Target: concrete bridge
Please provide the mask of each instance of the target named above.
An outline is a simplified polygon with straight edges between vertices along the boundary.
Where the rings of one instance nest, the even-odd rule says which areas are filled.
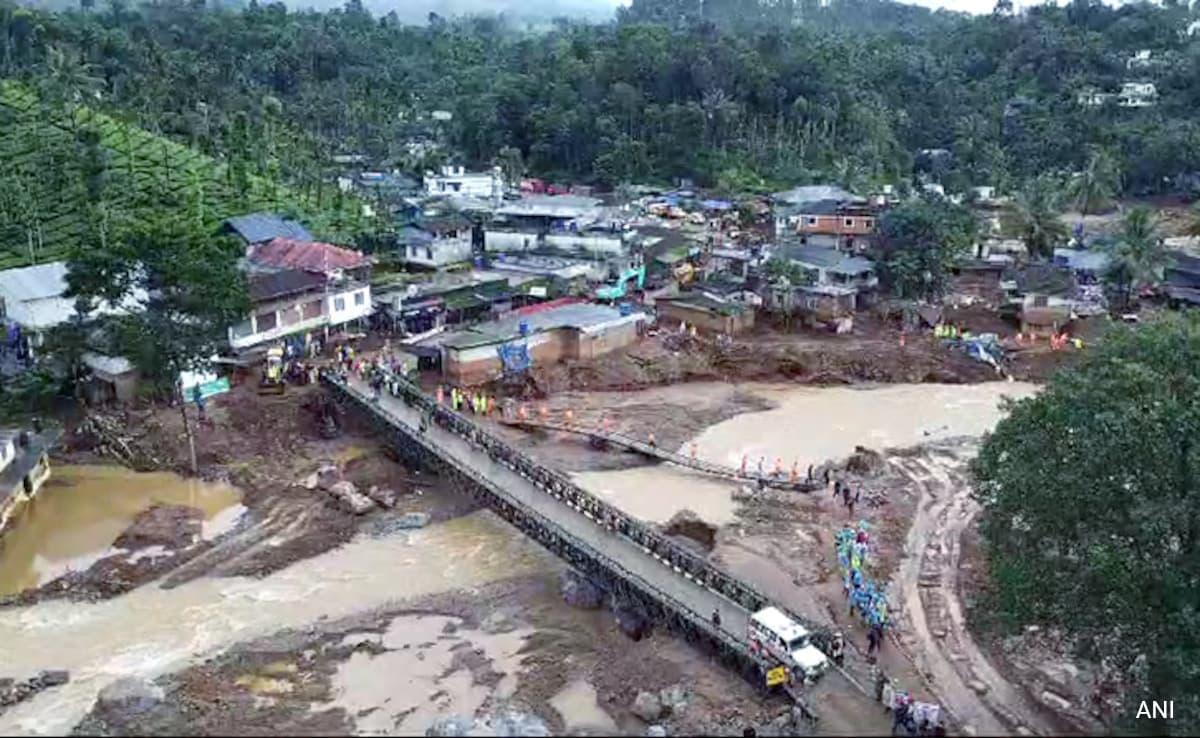
[[[321,377],[341,407],[366,414],[406,461],[433,469],[460,491],[484,502],[495,512],[609,591],[615,600],[676,631],[690,641],[711,648],[723,661],[759,686],[766,687],[762,664],[750,655],[746,635],[749,616],[771,603],[765,595],[645,524],[578,487],[564,473],[547,468],[435,400],[406,380],[391,376],[379,401],[373,400],[371,391],[361,379],[326,372]],[[826,648],[831,632],[790,612],[790,616],[810,629],[817,647]],[[838,668],[822,679],[823,684],[837,679],[865,694],[863,685]],[[713,612],[720,613],[720,626],[712,623]],[[787,690],[795,696],[793,684]]]

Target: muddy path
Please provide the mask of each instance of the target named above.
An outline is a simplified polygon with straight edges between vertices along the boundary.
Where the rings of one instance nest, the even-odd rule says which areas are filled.
[[[892,639],[924,676],[933,692],[962,728],[978,734],[1057,734],[1063,729],[1020,689],[1001,674],[982,651],[968,630],[959,582],[962,536],[973,523],[980,506],[971,496],[966,464],[978,448],[972,441],[943,445],[921,456],[892,456],[887,460],[910,480],[919,492],[916,514],[905,543],[905,555],[890,585],[890,591],[899,593]]]

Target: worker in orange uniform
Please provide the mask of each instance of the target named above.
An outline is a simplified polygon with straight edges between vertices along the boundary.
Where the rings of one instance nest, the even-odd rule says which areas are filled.
[[[743,454],[741,458],[740,473],[744,476],[746,475],[748,458],[746,454]]]
[[[697,459],[697,452],[698,454],[697,444],[693,441],[690,445],[690,455],[693,460]]]
[[[568,425],[572,424],[574,419],[573,411],[569,407],[564,411],[564,415],[565,423]]]
[[[798,461],[794,461],[790,471],[789,477],[789,481],[793,483],[797,482],[799,478],[798,467]]]
[[[775,463],[773,471],[773,476],[782,476],[783,470],[781,457],[777,457]]]
[[[528,420],[528,414],[527,409],[525,405],[521,405],[518,410],[518,417],[520,421],[524,422]]]
[[[437,404],[441,406],[444,402],[444,389],[440,384],[437,388],[436,395]]]
[[[539,411],[540,416],[543,422],[547,421],[549,417],[549,411],[547,405],[542,405]]]

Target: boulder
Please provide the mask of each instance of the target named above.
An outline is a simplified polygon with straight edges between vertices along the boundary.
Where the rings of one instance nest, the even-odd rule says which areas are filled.
[[[382,488],[372,485],[366,495],[384,509],[391,509],[395,507],[398,495],[396,491],[388,488]]]
[[[70,678],[69,672],[65,670],[44,670],[36,677],[40,682],[44,688],[58,686],[68,683]]]
[[[419,512],[409,512],[400,517],[395,526],[400,529],[416,529],[426,527],[430,521],[430,514]]]
[[[154,505],[138,515],[119,537],[114,541],[113,546],[130,551],[156,546],[172,549],[182,548],[190,545],[199,538],[202,530],[203,512],[198,509],[185,506],[163,505]]]
[[[635,641],[639,641],[651,632],[652,623],[640,613],[632,609],[622,607],[615,610],[616,622],[620,630]]]
[[[356,486],[351,482],[343,480],[335,483],[328,489],[329,494],[337,500],[340,508],[355,515],[362,515],[374,508],[375,504],[370,498],[358,492]]]
[[[490,731],[484,735],[505,736],[513,736],[523,738],[542,738],[551,735],[549,729],[539,717],[533,714],[509,710],[502,713],[485,717],[484,724]]]
[[[666,729],[660,725],[650,725],[644,734],[649,738],[665,738],[667,735]]]
[[[682,710],[687,704],[689,697],[687,690],[683,685],[677,684],[662,689],[659,693],[659,699],[665,711],[669,714],[673,714]]]
[[[148,711],[158,705],[165,698],[162,688],[148,681],[127,677],[114,682],[104,687],[97,697],[95,709],[118,711],[125,713],[139,713]]]
[[[1043,690],[1039,697],[1041,702],[1051,708],[1058,711],[1065,711],[1071,709],[1071,703],[1065,698],[1050,690]]]
[[[663,707],[657,695],[653,693],[645,691],[640,691],[631,706],[631,711],[637,716],[648,723],[652,723],[660,718],[663,713]]]
[[[341,480],[341,473],[337,466],[333,464],[324,464],[316,471],[316,485],[320,490],[329,491],[332,486]]]
[[[434,737],[447,738],[455,738],[468,735],[475,727],[475,719],[468,717],[453,715],[438,720],[426,730],[425,735]]]
[[[598,609],[603,605],[604,591],[580,574],[572,570],[568,570],[562,575],[561,586],[564,601],[571,606],[584,609]]]

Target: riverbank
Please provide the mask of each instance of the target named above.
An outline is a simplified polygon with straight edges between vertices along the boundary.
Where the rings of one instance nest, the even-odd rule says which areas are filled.
[[[202,488],[235,490],[238,507],[225,516],[222,524],[201,537],[184,536],[146,553],[110,545],[121,535],[136,528],[112,528],[113,524],[159,504],[176,505],[178,515],[197,508],[196,500],[187,498],[191,483],[172,474],[187,469],[187,448],[178,409],[161,408],[106,415],[101,427],[122,435],[120,460],[109,453],[117,444],[94,433],[95,423],[82,433],[71,429],[54,460],[56,466],[93,470],[102,489],[84,490],[86,497],[61,488],[49,490],[57,499],[34,502],[33,507],[62,507],[68,512],[47,523],[57,526],[56,538],[70,542],[74,534],[89,540],[92,548],[77,540],[74,553],[62,566],[62,574],[0,600],[0,606],[21,606],[52,598],[93,601],[110,598],[162,578],[164,586],[175,586],[199,576],[262,576],[340,546],[360,532],[396,528],[412,512],[428,523],[449,520],[478,509],[473,502],[446,489],[437,478],[404,466],[354,417],[342,417],[340,437],[326,440],[319,433],[318,421],[322,391],[319,387],[291,387],[285,396],[262,396],[246,385],[210,401],[207,420],[195,427]],[[305,483],[322,466],[337,467],[339,477],[365,493],[372,488],[394,492],[393,507],[374,506],[366,515],[349,512],[326,490]],[[43,535],[21,546],[20,559],[62,559],[47,549],[54,537]],[[78,483],[68,474],[52,477],[51,487]],[[143,471],[139,474],[112,464],[132,460]],[[13,527],[13,539],[28,538],[18,519]],[[15,544],[4,555],[3,566],[14,566]],[[95,540],[98,524],[108,538]]]

